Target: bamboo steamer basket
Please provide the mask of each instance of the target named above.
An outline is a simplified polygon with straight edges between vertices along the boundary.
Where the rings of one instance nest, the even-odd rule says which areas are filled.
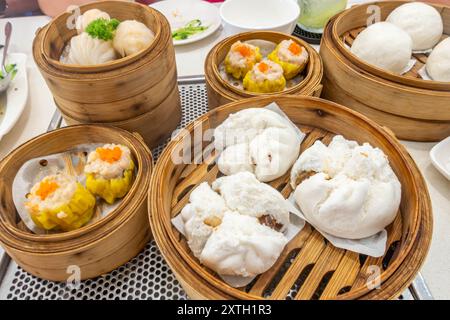
[[[171,141],[159,159],[152,177],[149,199],[149,217],[154,237],[163,255],[187,293],[192,299],[286,299],[289,292],[294,289],[294,299],[385,299],[397,297],[411,283],[423,262],[429,248],[432,232],[432,216],[430,199],[424,179],[411,157],[389,130],[383,128],[365,116],[335,103],[312,97],[280,95],[269,97],[258,97],[228,104],[209,112],[191,124]],[[308,224],[287,246],[274,266],[245,288],[233,288],[222,281],[215,273],[204,266],[192,255],[184,237],[172,226],[171,221],[187,203],[191,191],[203,181],[213,182],[220,174],[215,162],[218,155],[214,152],[201,163],[204,152],[209,155],[210,143],[191,140],[201,132],[216,127],[232,113],[250,107],[264,107],[274,100],[293,122],[307,134],[302,146],[303,151],[319,139],[328,144],[336,133],[361,143],[366,142],[382,149],[387,155],[402,185],[402,199],[397,219],[387,228],[388,234],[387,249],[384,256],[379,258],[368,257],[334,247]],[[175,164],[171,155],[178,154],[187,141],[196,141],[191,147],[193,164]],[[287,198],[292,191],[288,173],[270,184],[277,189]],[[365,285],[371,274],[370,266],[379,266],[381,288],[371,290]]]
[[[382,125],[387,126],[401,139],[419,141],[436,141],[441,140],[450,135],[450,83],[448,89],[443,90],[446,84],[418,79],[417,72],[426,60],[426,55],[414,55],[418,61],[415,68],[405,76],[398,76],[384,71],[368,65],[351,54],[344,44],[350,45],[354,39],[363,27],[345,31],[340,39],[335,39],[333,31],[339,18],[341,24],[337,30],[342,31],[346,29],[342,27],[342,20],[354,27],[356,21],[361,21],[367,18],[366,10],[371,4],[354,7],[337,16],[329,22],[325,29],[321,45],[321,54],[324,65],[325,73],[323,97],[330,100],[346,105],[372,118]],[[382,19],[397,6],[405,2],[393,1],[374,3],[381,7]],[[442,7],[443,18],[449,20],[447,7]],[[446,22],[446,32],[450,32]]]
[[[213,109],[221,105],[246,98],[261,96],[273,96],[281,93],[255,93],[239,89],[230,84],[222,79],[219,69],[219,65],[223,62],[232,45],[238,41],[245,41],[257,39],[269,41],[279,44],[282,40],[292,40],[305,47],[309,55],[309,61],[303,72],[305,76],[303,80],[298,84],[284,91],[283,94],[314,96],[320,97],[322,89],[321,83],[323,75],[323,67],[321,59],[319,55],[314,48],[304,41],[296,37],[283,33],[267,31],[253,31],[239,34],[226,38],[213,47],[206,58],[204,66],[209,109]]]
[[[146,24],[155,34],[155,39],[148,48],[134,55],[100,65],[88,66],[67,65],[59,62],[59,58],[66,43],[76,34],[76,30],[69,29],[66,22],[74,20],[71,13],[65,13],[57,17],[46,26],[37,32],[33,45],[33,52],[34,58],[62,113],[85,123],[115,123],[129,120],[136,122],[135,118],[154,111],[164,103],[173,92],[177,77],[174,48],[172,42],[170,27],[166,18],[160,13],[150,7],[131,2],[115,1],[103,1],[85,5],[80,7],[82,13],[90,9],[97,8],[106,12],[111,16],[120,20],[134,19]],[[158,127],[163,131],[157,132],[157,136],[169,134],[176,126],[171,127],[165,126]],[[181,105],[178,98],[173,100],[178,102],[165,112],[181,112]],[[148,141],[153,137],[145,137],[145,127],[135,129]]]
[[[158,107],[151,111],[131,119],[115,122],[109,122],[105,124],[123,129],[132,132],[139,132],[146,144],[151,148],[153,148],[159,145],[172,135],[172,133],[181,121],[181,109],[177,107],[181,104],[179,93],[178,86],[175,86],[167,98]],[[73,118],[61,111],[63,117],[67,125],[88,124],[89,122]]]
[[[8,254],[26,271],[40,278],[56,281],[66,281],[70,275],[68,267],[79,266],[81,279],[93,278],[108,272],[129,261],[140,252],[149,240],[151,236],[148,220],[147,195],[149,184],[148,176],[152,174],[152,155],[140,136],[117,128],[112,128],[105,126],[81,125],[56,130],[39,136],[20,146],[0,162],[0,194],[2,206],[0,208],[0,242]],[[20,219],[12,199],[12,183],[19,168],[28,160],[66,151],[78,145],[87,143],[118,143],[129,147],[137,167],[137,174],[132,187],[116,208],[106,216],[77,230],[62,233],[38,235],[30,231]]]

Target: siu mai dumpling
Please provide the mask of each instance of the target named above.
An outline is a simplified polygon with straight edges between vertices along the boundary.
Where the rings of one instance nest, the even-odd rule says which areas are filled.
[[[309,57],[307,50],[296,42],[292,40],[283,40],[276,48],[273,52],[269,54],[268,58],[272,61],[280,65],[283,69],[285,78],[289,80],[293,78],[303,71],[308,61]]]
[[[232,45],[225,59],[225,71],[232,76],[237,79],[242,79],[253,67],[257,62],[261,61],[262,57],[259,47],[249,44],[238,41]]]
[[[252,70],[248,72],[244,78],[243,82],[243,86],[245,90],[252,92],[259,93],[269,93],[280,92],[284,90],[286,86],[286,80],[284,76],[284,72],[282,67],[278,64],[272,61],[268,60],[263,60],[255,65]]]

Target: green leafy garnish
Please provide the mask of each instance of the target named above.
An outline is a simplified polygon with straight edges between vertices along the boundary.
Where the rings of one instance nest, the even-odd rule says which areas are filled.
[[[118,26],[119,26],[120,22],[119,20],[115,19],[108,20],[103,18],[99,18],[90,23],[85,30],[91,37],[99,39],[106,41],[112,40],[114,37],[114,33]]]
[[[11,81],[16,75],[18,70],[17,69],[17,65],[15,64],[9,64],[5,66],[6,72],[9,74],[11,74]],[[0,69],[0,80],[3,80],[5,78],[2,71]]]
[[[172,38],[176,40],[184,40],[195,34],[205,31],[210,26],[202,26],[202,24],[201,20],[197,19],[195,19],[186,24],[185,26],[176,30],[172,32]]]

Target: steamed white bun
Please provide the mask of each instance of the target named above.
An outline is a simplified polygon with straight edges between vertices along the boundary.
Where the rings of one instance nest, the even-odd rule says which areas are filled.
[[[108,62],[116,59],[116,54],[111,41],[105,41],[91,37],[86,33],[84,32],[79,35],[72,37],[70,41],[70,48],[69,53],[65,62],[69,64],[88,65],[96,65]]]
[[[143,50],[151,44],[155,36],[153,32],[144,24],[140,22],[133,20],[128,20],[120,23],[116,31],[113,41],[114,47],[119,54],[123,57],[135,54]]]
[[[436,46],[428,58],[426,65],[427,73],[434,81],[450,82],[450,38],[447,38]]]
[[[351,48],[351,52],[361,59],[368,63],[385,70],[400,74],[405,70],[412,56],[412,40],[408,33],[393,24],[386,22],[379,22],[370,26],[360,33],[355,40]]]
[[[287,172],[298,156],[302,139],[286,118],[270,110],[259,108],[249,108],[230,115],[222,124],[215,129],[214,136],[216,149],[222,152],[218,162],[219,171],[227,175],[243,171],[248,171],[254,173],[259,181],[265,182],[274,180]]]
[[[192,191],[188,203],[182,210],[181,214],[184,225],[185,236],[194,255],[203,263],[215,271],[223,275],[253,276],[263,272],[270,268],[280,254],[288,240],[283,233],[289,224],[289,206],[287,201],[278,191],[267,185],[258,181],[252,173],[242,172],[237,174],[220,178],[212,183],[212,189],[205,181]]]
[[[297,176],[302,172],[312,172],[316,174],[302,182],[295,189],[294,198],[309,222],[320,230],[335,236],[348,239],[359,239],[369,237],[381,231],[395,219],[401,201],[401,186],[399,181],[389,164],[387,157],[380,149],[374,148],[368,144],[359,145],[353,141],[349,141],[340,136],[336,136],[328,147],[318,141],[310,148],[303,152],[293,167],[291,175],[291,183],[295,185]]]
[[[427,4],[419,2],[410,2],[412,3],[407,3],[400,6],[391,12],[386,21],[394,24],[404,30],[411,36],[413,43],[413,50],[426,50],[434,47],[439,41],[443,33],[443,22],[440,13],[433,7]]]
[[[76,21],[76,26],[78,33],[80,33],[84,32],[88,25],[92,22],[96,20],[101,18],[106,20],[110,20],[110,18],[109,14],[100,10],[96,9],[92,9],[87,11],[83,14],[84,15],[79,16]]]
[[[225,213],[222,223],[214,233],[209,238],[201,254],[200,259],[202,263],[218,273],[222,275],[239,276],[249,277],[258,275],[268,270],[276,261],[287,243],[287,239],[283,234],[275,231],[267,226],[260,224],[256,218],[229,211]]]

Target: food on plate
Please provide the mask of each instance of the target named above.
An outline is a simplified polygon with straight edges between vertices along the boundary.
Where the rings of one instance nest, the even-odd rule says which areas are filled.
[[[262,58],[259,47],[249,44],[238,41],[232,45],[225,59],[225,69],[227,73],[231,74],[234,78],[238,79],[242,79],[253,67],[257,62],[261,61]]]
[[[96,9],[92,9],[87,11],[78,17],[76,21],[76,26],[78,33],[83,33],[90,23],[98,19],[101,19],[110,20],[110,18],[109,14],[100,10]]]
[[[283,40],[276,48],[273,52],[269,54],[268,58],[274,62],[280,65],[283,69],[285,78],[289,80],[293,78],[303,71],[303,70],[307,64],[309,57],[309,55],[306,49],[297,43],[292,40]]]
[[[202,25],[202,21],[200,19],[196,19],[189,22],[183,27],[177,29],[172,32],[172,38],[175,40],[185,40],[192,36],[203,32],[209,28],[209,26],[206,26]]]
[[[153,32],[144,24],[135,20],[129,20],[120,23],[116,30],[115,35],[113,40],[113,44],[116,51],[123,57],[129,56],[137,53],[143,50],[150,45],[153,41],[155,36]]]
[[[334,236],[349,239],[360,239],[369,237],[381,231],[395,219],[401,201],[401,184],[390,166],[386,155],[380,149],[372,147],[368,142],[358,146],[358,142],[346,140],[343,136],[335,136],[329,146],[324,145],[321,141],[316,141],[313,146],[302,153],[291,171],[291,186],[295,188],[294,197],[296,202],[309,222],[318,229]]]
[[[390,22],[379,22],[370,26],[360,33],[355,40],[351,48],[351,52],[361,59],[368,63],[385,70],[400,74],[404,73],[411,59],[413,42],[408,33]]]
[[[8,64],[5,66],[5,70],[7,74],[11,74],[11,81],[15,77],[18,71],[17,66],[17,64]],[[0,70],[0,80],[1,80],[5,79],[5,75],[4,75],[2,70]]]
[[[141,52],[153,42],[155,37],[154,33],[144,24],[135,20],[120,21],[110,17],[108,13],[95,9],[86,12],[77,19],[76,26],[79,34],[71,38],[69,42],[64,49],[60,59],[62,63],[86,66],[97,65],[105,63]]]
[[[231,275],[248,277],[255,276],[268,270],[277,259],[287,242],[287,238],[283,233],[289,224],[289,209],[287,201],[278,191],[267,185],[258,181],[252,173],[242,172],[230,176],[219,178],[212,183],[212,187],[205,181],[192,191],[188,204],[180,211],[188,244],[195,256],[205,265],[222,275]]]
[[[135,165],[131,157],[131,153],[128,147],[121,145],[111,144],[107,144],[89,153],[87,161],[84,170],[86,177],[86,186],[89,191],[98,196],[104,199],[107,203],[112,204],[117,199],[123,198],[127,194],[131,187],[134,176]]]
[[[249,108],[230,115],[224,122],[215,129],[214,134],[214,139],[215,148],[221,152],[218,162],[219,170],[226,175],[231,175],[236,173],[245,171],[254,173],[258,180],[264,182],[271,181],[284,175],[289,169],[298,157],[300,150],[300,145],[303,139],[304,135],[297,131],[293,124],[286,118],[276,112],[263,108]]]
[[[420,2],[410,2],[402,5],[393,10],[387,18],[386,21],[396,25],[405,31],[411,36],[413,44],[412,50],[425,50],[433,48],[438,43],[442,36],[443,32],[443,21],[439,12],[433,6]]]
[[[450,82],[450,38],[447,38],[437,45],[431,53],[428,58],[426,65],[426,69],[429,76],[435,81]]]
[[[78,184],[74,177],[61,173],[47,176],[33,186],[27,197],[25,205],[34,223],[41,228],[48,230],[57,230],[68,231],[77,229],[83,226],[90,221],[93,215],[96,201],[94,196],[79,183]]]
[[[244,89],[251,92],[262,93],[272,93],[282,91],[286,88],[286,80],[283,74],[283,68],[278,64],[272,61],[268,60],[264,60],[256,64],[255,64],[251,71],[246,74],[243,80],[243,85]]]
[[[112,41],[107,41],[91,37],[89,34],[84,32],[79,35],[73,37],[70,41],[70,49],[66,60],[64,61],[68,64],[83,65],[95,65],[105,63],[116,59],[116,53],[112,45]]]

